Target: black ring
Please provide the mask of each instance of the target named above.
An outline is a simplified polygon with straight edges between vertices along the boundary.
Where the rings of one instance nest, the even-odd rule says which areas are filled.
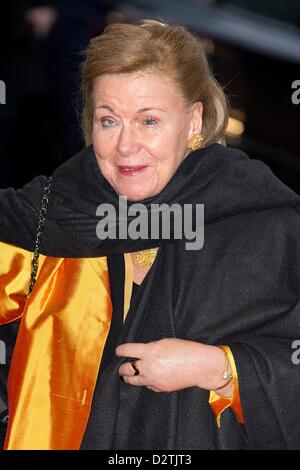
[[[135,363],[135,361],[130,361],[130,362],[132,366],[135,371],[134,375],[137,376],[135,375],[139,375],[140,372],[138,368]]]

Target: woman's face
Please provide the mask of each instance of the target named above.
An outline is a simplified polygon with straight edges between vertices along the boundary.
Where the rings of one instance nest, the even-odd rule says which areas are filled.
[[[187,107],[178,89],[169,78],[148,72],[148,73],[110,74],[101,76],[95,81],[94,96],[93,146],[100,169],[103,175],[119,195],[127,196],[129,200],[135,201],[142,200],[157,194],[164,188],[188,153],[187,144],[189,138],[195,133],[200,133],[202,126],[202,106],[200,102]]]

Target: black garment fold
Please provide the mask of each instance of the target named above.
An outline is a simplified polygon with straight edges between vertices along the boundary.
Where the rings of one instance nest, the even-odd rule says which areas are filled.
[[[118,255],[111,255],[107,257],[107,261],[110,281],[110,290],[112,306],[112,318],[109,332],[103,353],[99,373],[99,377],[101,377],[103,372],[113,357],[115,348],[122,329],[123,324],[124,302],[124,289],[125,267],[124,258],[122,254]]]

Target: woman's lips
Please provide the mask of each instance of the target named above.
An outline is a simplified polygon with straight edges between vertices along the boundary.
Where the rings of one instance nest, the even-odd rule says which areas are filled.
[[[119,172],[123,175],[132,176],[142,173],[147,167],[148,166],[118,166]]]

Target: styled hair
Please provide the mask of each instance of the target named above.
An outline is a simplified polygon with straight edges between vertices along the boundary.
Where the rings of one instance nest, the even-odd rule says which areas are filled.
[[[166,75],[171,78],[181,91],[187,105],[200,101],[203,103],[203,119],[202,134],[204,139],[201,145],[205,146],[217,142],[225,144],[225,132],[228,121],[228,108],[226,98],[221,87],[214,77],[209,65],[204,47],[198,38],[181,26],[175,26],[153,20],[144,20],[137,24],[117,23],[108,26],[102,34],[92,39],[86,53],[86,58],[82,65],[82,96],[83,100],[82,121],[82,127],[86,145],[92,144],[93,112],[93,91],[95,79],[101,75],[147,71]]]

